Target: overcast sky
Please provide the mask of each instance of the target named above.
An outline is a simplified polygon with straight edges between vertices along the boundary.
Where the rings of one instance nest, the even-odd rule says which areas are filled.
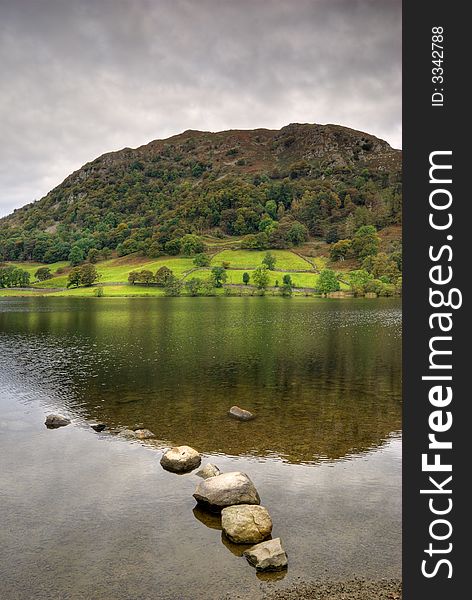
[[[234,128],[278,128],[292,122],[336,123],[365,131],[387,140],[392,146],[401,148],[401,0],[0,0],[0,216],[43,196],[71,172],[101,154],[127,146],[133,147],[189,129],[217,131]]]

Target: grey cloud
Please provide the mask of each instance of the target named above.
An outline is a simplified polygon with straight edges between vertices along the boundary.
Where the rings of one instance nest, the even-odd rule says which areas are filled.
[[[0,155],[0,215],[42,196],[71,172],[102,153],[128,146],[134,147],[190,128],[214,131],[233,128],[280,127],[291,122],[338,123],[375,134],[399,148],[401,141],[401,0],[69,0],[0,0],[0,125],[2,140]]]

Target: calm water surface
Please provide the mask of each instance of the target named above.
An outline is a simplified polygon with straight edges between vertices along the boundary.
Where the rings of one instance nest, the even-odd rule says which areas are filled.
[[[401,516],[401,311],[399,300],[330,300],[262,298],[52,299],[1,299],[0,304],[0,514],[0,598],[140,599],[259,598],[265,592],[304,579],[358,575],[375,578],[400,576]],[[192,494],[199,479],[193,474],[178,476],[163,471],[158,463],[163,448],[181,443],[193,446],[223,470],[243,470],[251,476],[274,520],[273,536],[280,536],[289,555],[289,569],[285,576],[259,577],[240,555],[244,548],[229,543],[220,533],[219,520],[196,509]],[[112,426],[147,426],[157,437],[144,443],[130,442],[90,430],[90,420],[101,420]],[[53,409],[69,415],[74,425],[51,432],[43,426],[44,415]],[[225,413],[233,403],[257,413],[257,420],[242,424],[229,419]]]

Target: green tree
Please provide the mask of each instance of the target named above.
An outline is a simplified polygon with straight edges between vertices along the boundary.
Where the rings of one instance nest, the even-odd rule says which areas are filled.
[[[268,271],[267,265],[262,265],[257,267],[252,274],[253,281],[258,289],[262,290],[266,290],[268,286],[270,281],[270,277]]]
[[[321,293],[325,294],[337,291],[341,288],[338,280],[334,271],[330,269],[325,269],[320,272],[318,280],[317,288]]]
[[[40,282],[45,281],[52,278],[53,276],[51,272],[49,267],[41,267],[36,270],[35,275],[35,279]]]
[[[205,249],[205,247],[202,241],[199,236],[192,234],[187,234],[181,238],[180,243],[180,250],[183,255],[188,256],[192,256],[196,254],[203,253]]]
[[[292,245],[297,246],[309,239],[308,230],[306,226],[298,221],[294,221],[292,225],[291,224],[286,233],[286,238]]]
[[[271,219],[276,220],[277,214],[277,203],[273,200],[268,200],[265,204],[265,210]]]
[[[293,283],[289,274],[285,274],[282,281],[282,285],[280,289],[283,296],[291,296],[293,292]]]
[[[183,285],[181,281],[173,275],[167,281],[164,288],[164,292],[166,296],[172,296],[176,297],[181,295]]]
[[[362,225],[356,232],[352,240],[352,248],[357,258],[362,259],[366,258],[368,256],[377,254],[380,246],[380,239],[377,233],[375,226],[371,225]]]
[[[224,285],[222,284],[227,281],[227,274],[225,269],[221,266],[216,266],[212,268],[211,273],[211,279],[213,282],[215,287],[220,288]]]
[[[208,254],[204,253],[198,253],[200,254],[196,254],[193,260],[193,263],[198,267],[205,267],[209,265],[211,261],[211,257]]]
[[[376,255],[370,255],[365,258],[362,264],[363,269],[372,274],[374,278],[386,278],[386,283],[394,283],[400,274],[396,260],[386,254],[386,253],[381,252]]]
[[[93,264],[97,263],[100,257],[100,253],[98,249],[96,248],[92,248],[88,251],[87,258],[88,262]]]
[[[69,272],[67,284],[67,288],[71,287],[72,286],[78,287],[81,283],[82,279],[81,272],[81,268],[79,267],[75,267]]]
[[[263,265],[264,265],[270,270],[274,270],[275,268],[276,262],[276,258],[272,253],[268,252],[267,252],[264,257],[262,261]]]
[[[155,280],[158,285],[164,287],[174,278],[174,273],[167,267],[162,265],[157,271],[155,275]]]
[[[20,269],[19,268],[20,273],[19,274],[19,285],[24,287],[30,285],[30,273],[24,270]]]
[[[149,270],[144,269],[139,272],[139,282],[145,284],[145,285],[149,285],[155,281],[155,278],[153,273]]]
[[[333,227],[327,232],[326,237],[325,239],[327,244],[333,244],[339,241],[339,237],[337,228]]]
[[[77,266],[83,262],[84,260],[84,252],[83,250],[80,246],[77,245],[73,246],[69,254],[68,259],[70,262],[71,266]]]
[[[339,260],[343,261],[349,254],[352,248],[352,244],[351,240],[345,239],[331,244],[330,249],[330,259],[333,261],[339,261]]]
[[[4,288],[9,287],[14,287],[19,286],[24,287],[29,286],[30,282],[30,274],[26,271],[22,269],[16,267],[10,266],[0,268],[0,287]]]
[[[185,288],[187,292],[190,296],[197,296],[200,294],[202,287],[202,280],[198,278],[192,278],[185,281]]]
[[[164,248],[166,252],[170,255],[175,255],[179,254],[181,248],[181,244],[179,239],[176,238],[168,241],[164,244]]]
[[[353,291],[355,295],[361,295],[366,292],[366,287],[369,281],[373,279],[373,276],[366,271],[362,269],[359,270],[351,271],[348,276],[351,291]]]
[[[100,277],[100,276],[94,264],[89,263],[85,263],[80,269],[80,275],[81,281],[80,279],[81,284],[88,287],[94,284]]]
[[[249,281],[250,281],[250,277],[249,273],[245,272],[244,271],[242,278],[244,285],[248,285]]]
[[[136,271],[131,271],[128,276],[128,282],[133,285],[137,282],[139,281],[139,273]]]
[[[14,268],[10,266],[11,267],[1,267],[0,270],[0,287],[4,288],[11,287],[12,285],[12,275]]]

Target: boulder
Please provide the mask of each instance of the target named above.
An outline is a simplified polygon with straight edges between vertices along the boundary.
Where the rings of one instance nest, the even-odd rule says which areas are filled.
[[[216,465],[209,463],[206,465],[196,473],[196,475],[204,479],[206,479],[220,475],[221,473],[219,469]]]
[[[193,495],[196,501],[210,510],[218,512],[228,506],[243,504],[260,504],[260,497],[253,483],[245,473],[239,472],[231,472],[221,474],[217,476],[211,477],[199,483]]]
[[[251,420],[255,418],[255,415],[249,411],[248,411],[237,406],[232,406],[228,412],[228,415],[238,420],[242,421],[246,421]]]
[[[254,544],[261,542],[269,536],[272,530],[272,520],[266,508],[256,505],[243,504],[230,506],[223,509],[221,514],[222,520],[221,522],[223,531],[232,542],[239,544]]]
[[[259,571],[277,571],[285,569],[288,564],[287,556],[282,547],[280,537],[257,544],[247,550],[243,554],[250,564],[254,566]]]
[[[172,472],[181,473],[188,472],[198,467],[201,463],[201,456],[196,450],[188,446],[181,446],[177,447],[174,447],[168,450],[162,457],[160,463],[164,469]]]
[[[102,431],[106,428],[106,424],[104,423],[95,423],[97,424],[92,424],[91,427],[93,429],[97,432],[101,432]]]
[[[50,414],[46,416],[45,423],[46,427],[51,429],[66,426],[71,423],[70,419],[59,414]]]
[[[125,429],[120,429],[118,432],[118,436],[128,438],[136,438],[136,435],[134,431],[130,429],[124,428]]]
[[[137,438],[142,440],[154,438],[155,437],[154,433],[147,429],[136,429],[138,430],[134,430],[135,435]]]

